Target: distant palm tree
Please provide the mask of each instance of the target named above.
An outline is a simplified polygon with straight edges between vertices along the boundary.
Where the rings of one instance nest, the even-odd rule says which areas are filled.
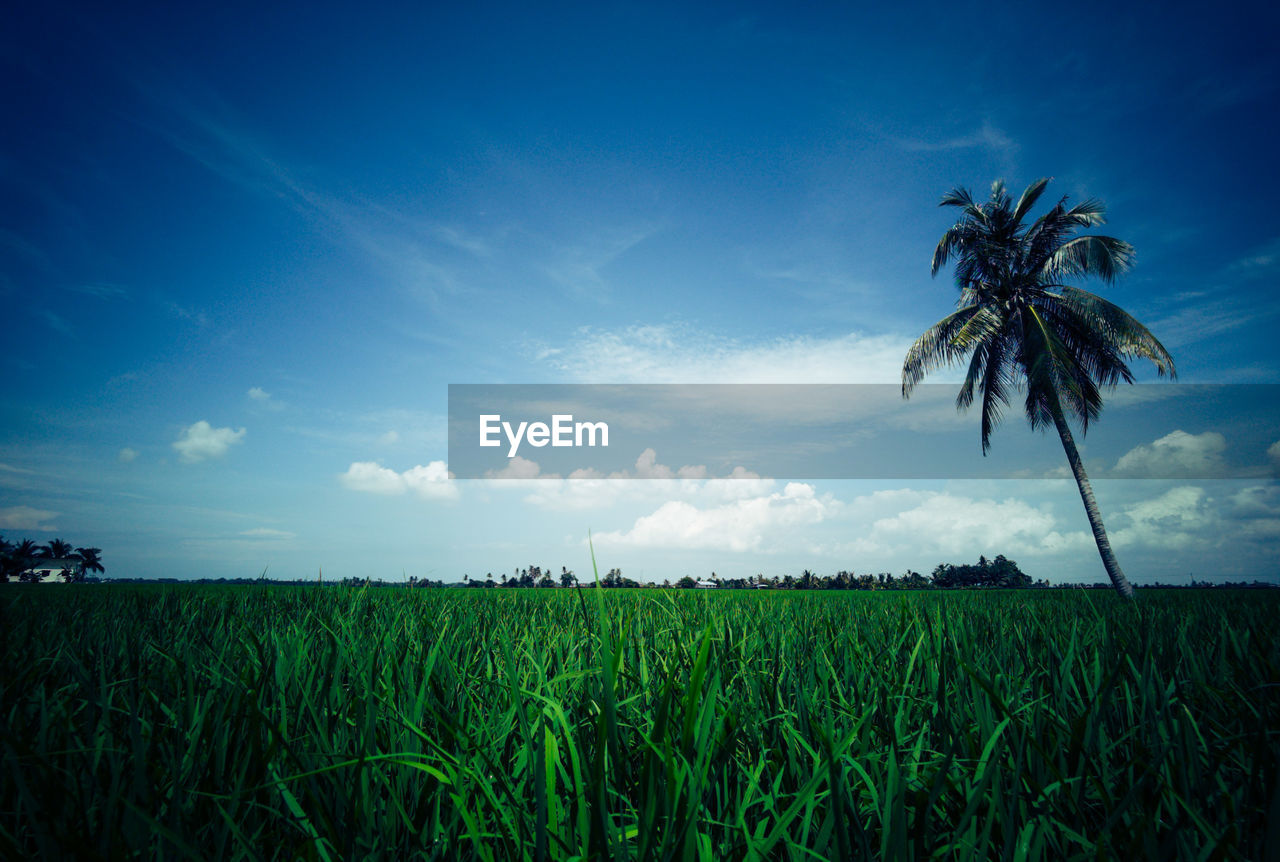
[[[0,537],[0,580],[6,581],[12,577],[20,577],[23,572],[27,570],[32,559],[38,556],[40,547],[28,538],[15,545]]]
[[[79,577],[83,578],[84,573],[89,572],[105,573],[105,570],[101,562],[101,549],[97,548],[76,548],[76,555],[81,561],[80,573]]]
[[[959,291],[958,310],[931,327],[910,347],[903,365],[903,397],[934,368],[968,359],[968,371],[956,402],[964,410],[981,394],[981,448],[986,455],[990,437],[1013,391],[1025,394],[1025,412],[1033,429],[1056,427],[1076,480],[1104,567],[1115,589],[1127,599],[1134,593],[1115,558],[1067,420],[1068,412],[1079,422],[1083,434],[1103,405],[1099,387],[1134,381],[1125,359],[1142,357],[1152,361],[1158,374],[1176,376],[1173,360],[1160,342],[1144,326],[1120,308],[1091,293],[1063,283],[1077,277],[1096,276],[1108,284],[1129,267],[1133,253],[1131,245],[1108,236],[1073,236],[1078,229],[1104,224],[1105,206],[1093,198],[1067,209],[1065,196],[1047,213],[1027,227],[1022,223],[1050,181],[1042,178],[1028,186],[1014,205],[1002,181],[994,182],[988,202],[977,204],[967,189],[957,188],[942,198],[940,205],[960,208],[961,218],[943,234],[932,259],[933,276],[953,258]]]
[[[25,539],[13,548],[11,555],[12,568],[9,574],[16,575],[20,579],[24,579],[24,573],[30,569],[34,561],[42,555],[43,548],[31,540]],[[31,575],[29,579],[38,580],[37,576]]]
[[[69,543],[63,540],[55,538],[40,549],[42,557],[57,559],[61,559],[69,557],[73,552],[73,546]]]

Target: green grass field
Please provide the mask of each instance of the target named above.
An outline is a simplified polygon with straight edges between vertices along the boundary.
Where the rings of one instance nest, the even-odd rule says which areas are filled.
[[[326,588],[101,586],[8,588],[0,592],[0,741],[0,855],[5,858],[640,859],[998,858],[1263,859],[1280,852],[1280,596],[1270,591],[1142,592],[1132,607],[1103,592],[788,593],[623,591],[361,590]]]

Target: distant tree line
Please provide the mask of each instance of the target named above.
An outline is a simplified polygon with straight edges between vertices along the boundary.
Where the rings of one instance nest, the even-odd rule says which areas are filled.
[[[101,548],[77,547],[57,537],[42,546],[27,538],[16,544],[0,537],[0,583],[15,580],[34,582],[40,580],[40,576],[34,573],[41,568],[41,561],[70,561],[76,564],[67,579],[71,582],[97,581],[89,572],[105,573],[101,558]]]
[[[990,562],[982,555],[976,565],[961,565],[939,564],[931,574],[935,586],[943,588],[960,587],[1000,587],[1011,588],[1028,587],[1032,585],[1032,579],[1020,570],[1016,563],[1006,558],[1000,554]]]
[[[639,582],[623,576],[621,569],[615,568],[600,578],[599,585],[603,588],[669,588],[692,589],[701,585],[724,589],[845,590],[878,590],[983,587],[1017,588],[1049,585],[1047,581],[1033,582],[1012,560],[1000,555],[990,561],[983,555],[976,564],[939,564],[930,576],[911,570],[896,578],[892,573],[860,574],[842,570],[833,575],[820,576],[807,569],[799,576],[788,575],[767,577],[762,574],[743,578],[722,578],[713,572],[707,580],[700,582],[688,574],[673,583],[668,579],[660,583]],[[596,587],[595,577],[580,582],[573,572],[562,566],[559,578],[553,578],[549,570],[535,564],[522,568],[516,567],[510,577],[503,573],[496,581],[490,572],[483,580],[464,575],[463,587],[511,589],[511,588]]]

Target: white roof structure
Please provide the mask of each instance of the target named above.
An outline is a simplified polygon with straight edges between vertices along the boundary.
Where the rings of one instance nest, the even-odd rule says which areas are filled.
[[[78,574],[83,564],[81,560],[74,558],[37,558],[29,561],[28,566],[22,574],[36,573],[40,576],[36,583],[66,583],[70,577]],[[18,580],[22,580],[21,575]]]

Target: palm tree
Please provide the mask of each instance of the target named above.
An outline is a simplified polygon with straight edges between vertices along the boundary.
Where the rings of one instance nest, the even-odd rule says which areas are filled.
[[[69,557],[73,551],[73,546],[69,543],[61,539],[55,538],[40,549],[42,557],[57,559],[61,559]]]
[[[33,560],[40,556],[41,547],[31,540],[25,538],[21,543],[11,546],[8,562],[6,566],[6,574],[21,578],[24,572],[30,568]]]
[[[76,555],[81,560],[80,575],[81,580],[86,572],[93,572],[104,573],[105,570],[101,562],[101,548],[76,548]]]
[[[1149,358],[1159,375],[1176,376],[1173,360],[1160,342],[1144,326],[1119,307],[1091,293],[1063,282],[1091,275],[1109,283],[1129,268],[1133,253],[1131,245],[1108,236],[1074,235],[1078,229],[1104,224],[1105,206],[1092,198],[1068,209],[1065,196],[1047,213],[1028,226],[1022,223],[1050,181],[1043,178],[1029,185],[1014,205],[1001,180],[993,183],[989,200],[979,205],[965,188],[957,188],[942,198],[940,205],[960,208],[960,219],[944,233],[933,255],[932,275],[953,259],[960,295],[956,311],[927,330],[909,349],[903,365],[903,397],[934,368],[968,359],[968,370],[956,402],[961,410],[981,397],[981,439],[984,456],[990,447],[990,437],[1014,391],[1025,395],[1025,412],[1033,429],[1056,427],[1078,486],[1102,561],[1114,588],[1127,599],[1134,594],[1111,549],[1096,502],[1067,421],[1068,413],[1079,422],[1082,434],[1102,410],[1101,388],[1134,381],[1125,359]]]

